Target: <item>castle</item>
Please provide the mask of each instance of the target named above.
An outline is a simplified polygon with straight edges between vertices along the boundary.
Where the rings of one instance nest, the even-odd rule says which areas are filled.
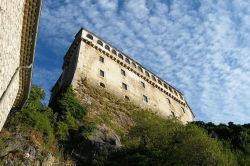
[[[28,97],[30,89],[32,73],[32,67],[34,60],[34,53],[39,19],[41,7],[41,0],[0,0],[0,68],[0,130],[1,130],[11,109],[19,109],[23,106],[25,102]]]
[[[74,40],[64,58],[63,71],[52,90],[52,99],[61,89],[71,85],[75,89],[79,80],[83,78],[91,85],[102,88],[109,92],[139,105],[144,108],[149,108],[158,112],[161,116],[166,117],[173,116],[185,123],[190,121],[194,121],[195,116],[186,101],[183,94],[175,88],[160,78],[137,62],[108,43],[96,35],[82,28],[76,35]]]

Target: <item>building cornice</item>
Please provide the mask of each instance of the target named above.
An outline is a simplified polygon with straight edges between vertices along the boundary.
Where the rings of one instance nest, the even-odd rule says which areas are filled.
[[[34,60],[35,51],[37,35],[39,20],[40,12],[41,10],[42,0],[27,0],[25,1],[24,10],[23,21],[21,39],[20,59],[19,76],[19,89],[13,106],[12,109],[18,109],[22,107],[25,103],[29,95],[30,90],[31,86],[32,72]]]

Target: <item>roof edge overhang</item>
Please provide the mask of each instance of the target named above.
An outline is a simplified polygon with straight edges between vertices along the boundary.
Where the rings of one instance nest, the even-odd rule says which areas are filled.
[[[19,76],[19,89],[13,106],[12,109],[19,109],[23,107],[29,96],[30,91],[31,87],[32,73],[35,54],[35,51],[37,36],[39,22],[40,12],[41,12],[42,0],[26,0],[25,2],[22,28],[21,41],[20,57]]]

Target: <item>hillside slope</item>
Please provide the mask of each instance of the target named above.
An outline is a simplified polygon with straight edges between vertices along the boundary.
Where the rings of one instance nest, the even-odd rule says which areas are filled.
[[[175,119],[164,119],[158,116],[150,110],[143,109],[126,100],[117,97],[100,88],[96,88],[86,84],[85,79],[78,82],[78,87],[74,90],[70,87],[61,91],[61,93],[53,99],[49,107],[41,103],[44,96],[44,91],[38,87],[33,87],[31,93],[30,98],[25,107],[19,112],[12,113],[3,131],[0,135],[0,156],[1,164],[10,165],[50,165],[54,164],[63,165],[166,165],[237,165],[236,158],[232,152],[216,139],[210,137],[205,130],[194,124],[184,126]]]

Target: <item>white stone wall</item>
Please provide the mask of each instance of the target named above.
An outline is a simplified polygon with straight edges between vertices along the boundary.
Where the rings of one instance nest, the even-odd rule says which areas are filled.
[[[108,51],[101,46],[96,43],[98,39],[96,36],[92,41],[85,37],[88,32],[83,30],[83,31],[77,35],[82,35],[80,37],[92,42],[92,46],[83,41],[80,42],[74,52],[69,61],[68,66],[64,70],[61,76],[61,78],[57,83],[57,88],[63,85],[68,85],[70,82],[76,89],[78,80],[82,78],[87,78],[87,80],[91,85],[98,86],[101,82],[105,84],[105,89],[123,98],[127,96],[134,102],[142,107],[146,108],[150,108],[165,117],[172,116],[172,112],[184,123],[194,120],[193,114],[187,105],[186,106],[181,104],[160,90],[159,89],[164,88],[162,84],[159,88],[157,88],[147,81],[128,69],[127,66],[121,65],[121,60],[124,65],[125,61],[120,59],[116,56],[112,56],[116,58],[114,59],[107,56],[104,51]],[[180,94],[178,96],[174,93],[167,90],[172,95],[176,97],[180,100],[185,103],[185,100],[181,99]],[[124,90],[122,87],[122,82],[126,83],[128,87],[128,90]],[[105,72],[105,77],[101,77],[99,74],[100,69]],[[143,99],[143,95],[147,96],[149,101],[145,102]],[[126,72],[126,76],[121,75],[121,68]],[[99,58],[101,55],[104,59],[104,63],[100,62]],[[141,81],[145,83],[145,88],[142,88]],[[159,85],[156,80],[155,82],[158,86]],[[171,104],[169,104],[168,99],[170,100]],[[112,54],[109,50],[109,54],[112,55]],[[185,114],[182,109],[182,107],[185,111]],[[120,63],[116,62],[119,60]],[[53,94],[57,92],[54,91]],[[78,40],[79,38],[75,39]]]
[[[156,88],[134,73],[130,71],[102,53],[94,48],[88,45],[84,42],[81,42],[79,54],[74,56],[78,58],[77,65],[72,84],[76,88],[77,82],[80,78],[86,77],[88,82],[94,85],[99,86],[100,82],[105,83],[105,89],[111,92],[124,98],[126,94],[129,98],[132,101],[144,108],[150,108],[165,117],[172,116],[171,110],[182,122],[193,121],[193,118],[189,108],[182,105]],[[124,90],[122,87],[122,81],[128,85],[128,90]],[[101,77],[99,74],[100,69],[105,72],[105,77]],[[143,101],[143,95],[146,95],[148,98],[148,102]],[[125,70],[126,76],[121,75],[121,69]],[[99,58],[101,55],[104,59],[104,63],[100,62]],[[145,83],[145,88],[142,88],[141,81]],[[168,102],[167,98],[171,101],[171,106]],[[182,108],[186,109],[184,114]]]
[[[0,98],[1,96],[0,105],[0,130],[14,102],[18,88],[19,82],[18,73],[13,80],[14,81],[9,88],[8,92],[6,92],[6,89],[10,83],[10,81],[13,76],[19,65],[20,59],[21,35],[22,29],[24,6],[25,0],[0,0]],[[7,98],[3,98],[3,94],[5,92],[5,95],[4,95]]]

